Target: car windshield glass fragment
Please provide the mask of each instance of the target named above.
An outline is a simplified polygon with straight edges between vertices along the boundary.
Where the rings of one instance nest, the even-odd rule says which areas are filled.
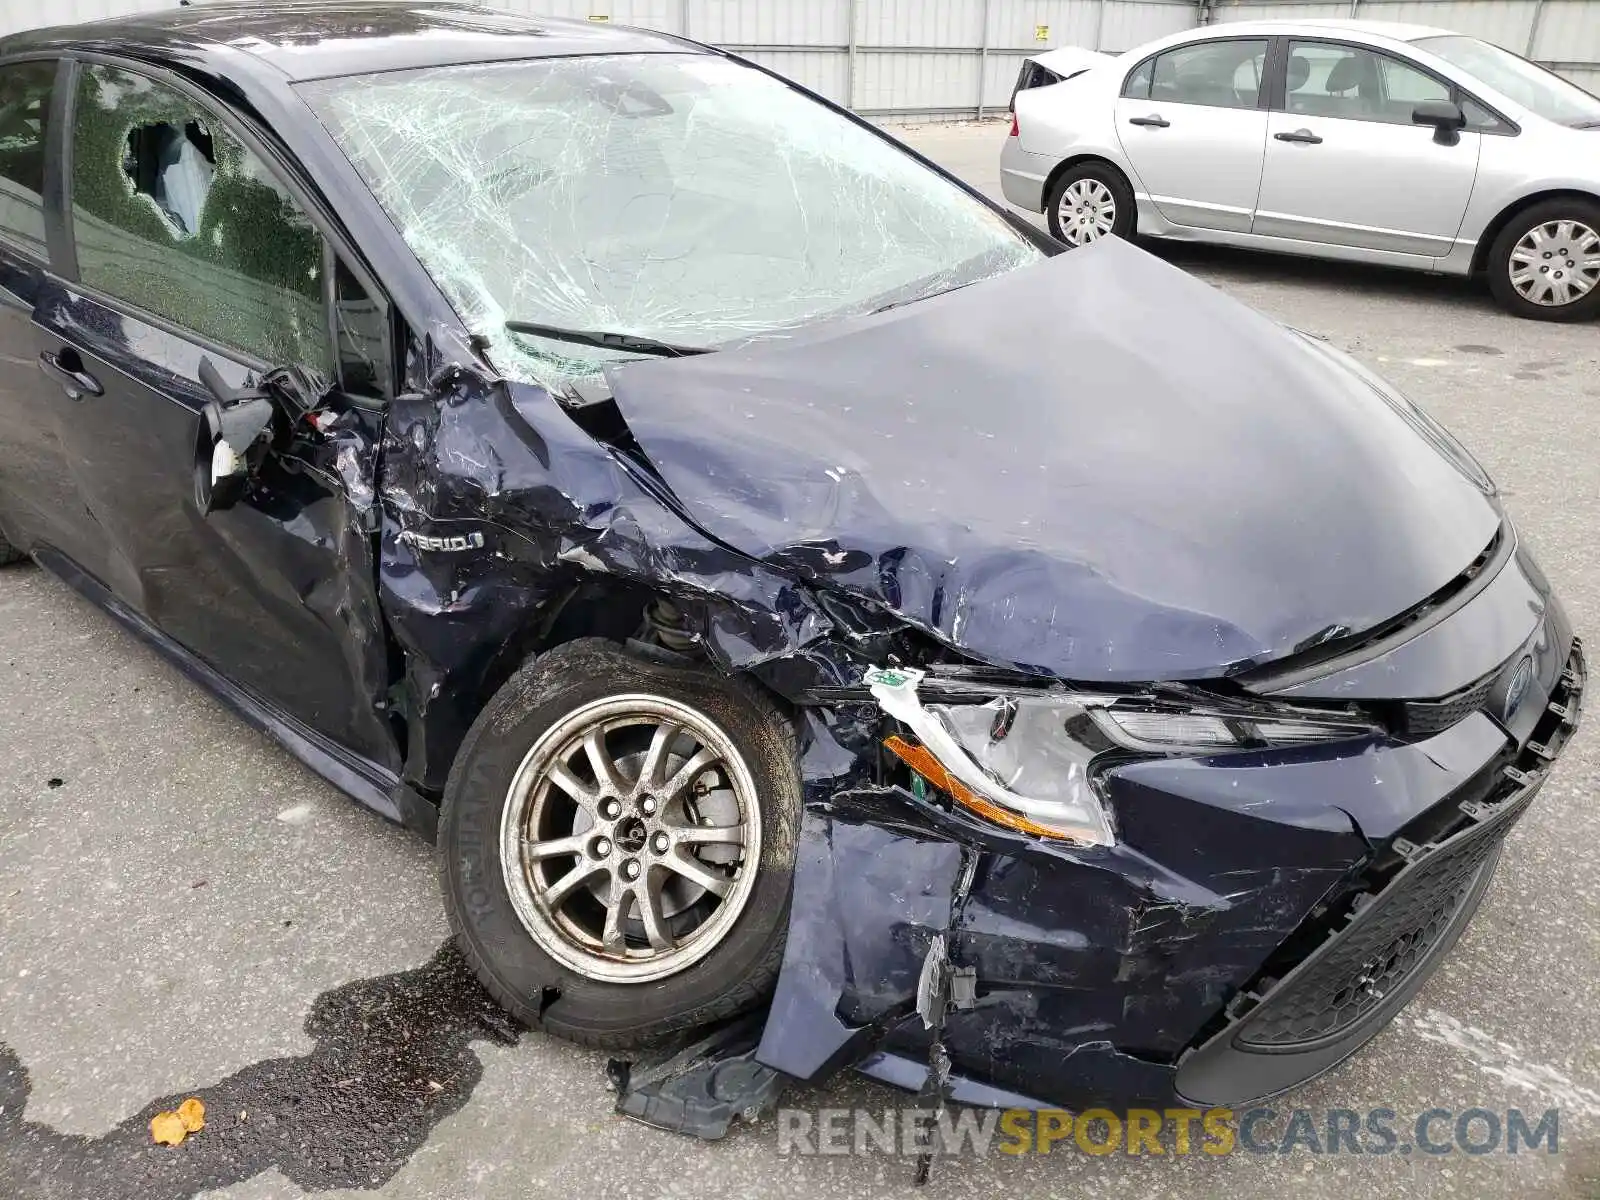
[[[1500,47],[1473,37],[1451,35],[1419,38],[1415,44],[1483,81],[1487,85],[1548,121],[1584,128],[1600,119],[1600,99],[1561,77]]]
[[[863,313],[1016,269],[1042,254],[992,210],[881,138],[759,71],[705,54],[647,54],[556,59],[422,69],[309,83],[301,89],[470,330],[486,339],[497,366],[514,377],[551,385],[634,354],[508,331],[506,321],[626,334],[676,346],[719,346],[794,329],[821,318]]]

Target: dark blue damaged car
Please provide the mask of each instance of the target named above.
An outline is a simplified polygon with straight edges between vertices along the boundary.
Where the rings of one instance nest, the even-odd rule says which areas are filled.
[[[55,571],[359,801],[435,840],[445,900],[462,951],[497,1000],[532,1027],[617,1052],[701,1040],[695,1054],[623,1081],[623,1107],[664,1124],[715,1134],[744,1102],[848,1066],[938,1099],[998,1104],[1241,1103],[1308,1080],[1362,1046],[1426,981],[1480,904],[1503,846],[1577,725],[1585,665],[1572,629],[1483,472],[1450,436],[1363,367],[1120,241],[1061,249],[870,126],[756,66],[679,38],[439,4],[376,7],[336,2],[303,7],[213,4],[0,40],[0,551]]]

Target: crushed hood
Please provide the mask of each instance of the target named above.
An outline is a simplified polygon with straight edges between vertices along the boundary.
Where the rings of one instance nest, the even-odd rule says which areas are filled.
[[[1500,517],[1482,488],[1439,452],[1400,409],[1318,347],[1143,251],[1111,238],[1009,274],[874,316],[851,319],[701,357],[633,363],[608,372],[615,399],[639,443],[698,527],[742,552],[819,584],[866,598],[980,658],[1085,681],[1194,679],[1273,660],[1327,636],[1363,631],[1416,605],[1471,564],[1494,536]]]

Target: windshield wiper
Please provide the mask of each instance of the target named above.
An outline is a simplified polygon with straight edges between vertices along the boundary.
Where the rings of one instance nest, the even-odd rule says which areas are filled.
[[[966,281],[930,291],[922,292],[884,304],[871,310],[871,315],[875,315],[955,291],[968,286],[977,281]]]
[[[666,357],[679,357],[711,353],[713,348],[677,345],[628,334],[600,331],[575,330],[532,322],[513,320],[505,322],[505,328],[511,332],[540,337],[603,349]]]
[[[1571,127],[1577,129],[1581,130],[1600,129],[1600,120],[1583,120],[1572,123]]]

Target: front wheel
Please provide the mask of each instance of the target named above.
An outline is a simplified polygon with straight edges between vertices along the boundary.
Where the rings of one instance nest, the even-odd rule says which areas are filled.
[[[1073,248],[1109,236],[1131,238],[1135,223],[1135,203],[1131,189],[1121,172],[1106,162],[1084,162],[1068,168],[1052,185],[1046,210],[1048,225],[1053,236]]]
[[[466,959],[498,1001],[523,1022],[592,1047],[622,1050],[665,1040],[753,1007],[769,992],[780,968],[787,923],[801,796],[792,726],[760,690],[706,668],[669,666],[632,656],[610,642],[588,639],[558,647],[525,667],[490,701],[466,737],[449,781],[440,821],[439,862],[447,910]]]
[[[1488,264],[1490,289],[1501,306],[1521,317],[1550,321],[1580,321],[1600,316],[1600,203],[1576,198],[1559,198],[1536,204],[1516,216],[1501,231],[1490,249]]]
[[[28,556],[13,546],[5,539],[4,535],[0,533],[0,567],[24,560]]]

